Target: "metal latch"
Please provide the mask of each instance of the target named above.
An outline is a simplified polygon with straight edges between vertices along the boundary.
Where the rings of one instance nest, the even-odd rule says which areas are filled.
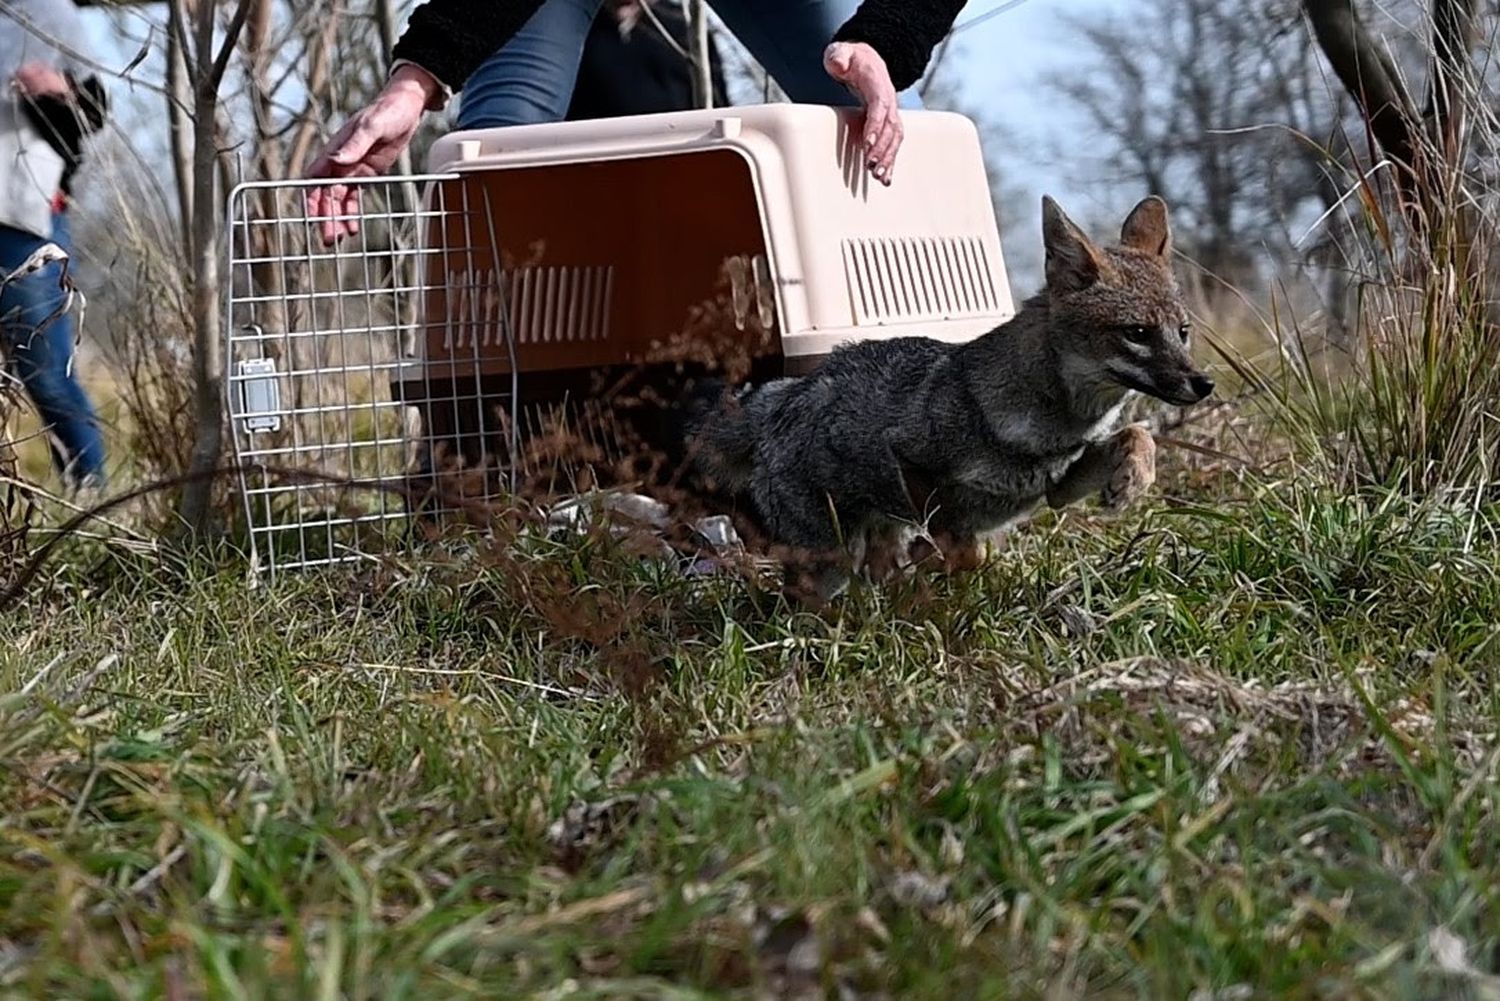
[[[281,415],[282,411],[280,385],[274,358],[244,359],[237,363],[237,379],[239,385],[240,418],[243,429],[248,433],[279,431],[281,427]]]

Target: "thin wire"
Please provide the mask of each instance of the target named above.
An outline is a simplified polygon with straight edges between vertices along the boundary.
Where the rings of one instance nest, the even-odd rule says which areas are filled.
[[[973,17],[955,26],[950,32],[950,36],[956,35],[977,26],[1024,4],[1028,0],[1006,0],[994,8]]]

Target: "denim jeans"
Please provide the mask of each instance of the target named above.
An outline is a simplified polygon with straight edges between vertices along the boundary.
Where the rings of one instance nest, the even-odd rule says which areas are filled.
[[[66,297],[59,287],[62,264],[53,264],[32,275],[8,283],[0,293],[0,330],[13,374],[22,381],[49,432],[55,464],[70,487],[88,480],[102,481],[105,459],[104,446],[96,413],[72,366],[76,324],[74,312],[60,313]],[[31,233],[0,225],[0,276],[8,275],[48,240]],[[54,213],[52,242],[71,254],[70,228],[66,212]]]
[[[517,35],[476,70],[463,87],[458,120],[460,130],[560,121],[566,116],[584,45],[601,0],[547,0]],[[822,65],[823,52],[835,32],[854,14],[860,0],[711,0],[717,14],[795,103],[856,107],[857,99],[827,74]],[[900,94],[900,106],[909,110],[922,106],[913,89]],[[636,30],[654,30],[643,22]]]

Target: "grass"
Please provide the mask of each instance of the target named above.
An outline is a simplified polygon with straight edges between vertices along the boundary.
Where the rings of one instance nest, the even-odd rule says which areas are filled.
[[[979,575],[856,595],[823,615],[792,611],[728,583],[690,584],[592,540],[449,563],[287,577],[271,587],[250,585],[239,566],[146,568],[89,549],[0,622],[0,988],[16,997],[976,997],[1496,997],[1500,961],[1496,661],[1500,563],[1493,511],[1417,505],[1394,495],[1332,494],[1291,481],[1192,490],[1114,522],[1076,514],[1034,525]]]
[[[1500,998],[1499,519],[1494,474],[1500,342],[1482,267],[1488,230],[1438,212],[1435,228],[1410,233],[1367,179],[1330,157],[1330,174],[1357,192],[1342,241],[1360,296],[1341,373],[1279,312],[1263,321],[1278,352],[1268,365],[1222,352],[1232,372],[1271,403],[1278,440],[1219,442],[1237,455],[1289,442],[1309,468],[1274,479],[1183,475],[1124,518],[1045,517],[976,575],[857,593],[823,614],[797,612],[731,581],[689,582],[597,539],[251,582],[237,553],[163,566],[96,540],[70,547],[14,607],[0,608],[0,998],[1184,998]],[[114,315],[124,371],[180,387],[182,308],[159,239],[133,239],[143,268]],[[147,467],[171,468],[175,397],[151,383],[94,387],[115,441],[134,441],[118,483]],[[1437,172],[1423,206],[1488,204],[1458,169]],[[1495,133],[1484,95],[1470,94],[1469,156],[1491,164]],[[31,439],[22,453],[25,474],[50,483],[45,447]]]

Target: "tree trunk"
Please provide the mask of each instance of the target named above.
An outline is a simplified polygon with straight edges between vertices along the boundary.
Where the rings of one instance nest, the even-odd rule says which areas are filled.
[[[222,451],[224,404],[224,376],[221,339],[219,260],[220,205],[218,175],[224,165],[219,152],[218,129],[219,89],[228,63],[250,11],[253,0],[240,0],[215,55],[215,4],[188,5],[187,0],[172,0],[172,16],[186,60],[193,98],[193,118],[191,260],[192,268],[191,309],[194,325],[194,441],[189,460],[189,481],[184,487],[178,510],[182,528],[195,537],[207,530],[216,483],[212,475],[218,467]],[[190,17],[195,30],[193,52],[186,52],[186,26]]]
[[[1418,155],[1415,110],[1396,70],[1371,38],[1360,20],[1351,0],[1304,0],[1304,5],[1318,43],[1342,84],[1359,105],[1374,140],[1385,153],[1403,168],[1398,175],[1403,190],[1410,192],[1413,186]]]
[[[188,474],[199,478],[185,486],[179,513],[187,530],[198,535],[208,526],[214,482],[206,476],[217,467],[222,451],[223,383],[218,271],[218,226],[216,184],[218,166],[215,119],[218,102],[217,88],[208,84],[206,63],[212,50],[213,32],[212,6],[205,6],[196,14],[197,50],[193,68],[194,128],[191,245],[192,279],[191,309],[194,326],[195,433]]]
[[[192,183],[193,173],[191,139],[192,124],[190,114],[193,96],[188,76],[187,55],[183,51],[178,39],[186,33],[182,4],[175,2],[170,5],[168,17],[177,24],[175,31],[170,26],[167,33],[166,58],[167,95],[166,100],[173,171],[178,201],[179,227],[182,255],[187,256],[192,245],[193,192]]]
[[[1434,0],[1431,60],[1427,98],[1424,113],[1435,169],[1430,180],[1429,215],[1436,234],[1446,231],[1458,274],[1475,276],[1489,265],[1485,252],[1475,253],[1477,235],[1483,225],[1483,214],[1475,211],[1473,202],[1463,193],[1466,113],[1470,103],[1481,106],[1476,70],[1471,55],[1477,36],[1477,0]]]
[[[1477,0],[1432,0],[1427,105],[1420,117],[1396,70],[1370,38],[1350,0],[1303,0],[1320,48],[1363,113],[1375,144],[1401,166],[1396,179],[1411,230],[1434,259],[1456,254],[1458,273],[1468,275],[1486,262],[1469,260],[1479,219],[1471,210],[1471,198],[1463,189],[1465,105],[1480,101],[1471,51],[1477,36]]]

